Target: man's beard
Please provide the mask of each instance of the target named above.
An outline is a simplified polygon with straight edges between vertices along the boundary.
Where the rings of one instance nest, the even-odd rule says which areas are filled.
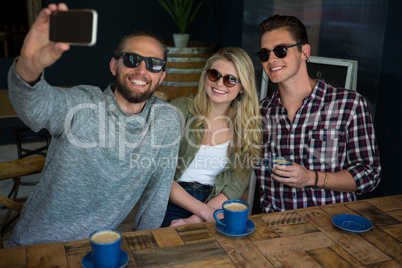
[[[115,78],[116,77],[115,81],[116,85],[116,90],[122,95],[124,99],[131,103],[140,103],[144,102],[150,98],[156,90],[158,86],[159,85],[157,85],[152,88],[151,86],[147,91],[143,92],[131,92],[130,88],[123,82],[123,78],[120,76],[119,69],[118,71],[117,69]]]

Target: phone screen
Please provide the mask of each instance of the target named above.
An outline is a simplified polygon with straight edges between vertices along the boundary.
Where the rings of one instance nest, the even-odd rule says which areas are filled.
[[[54,15],[50,16],[49,40],[55,42],[63,42],[70,43],[73,45],[84,45],[91,46],[96,43],[97,19],[97,15],[96,11],[92,10],[78,10],[74,11],[61,11]]]

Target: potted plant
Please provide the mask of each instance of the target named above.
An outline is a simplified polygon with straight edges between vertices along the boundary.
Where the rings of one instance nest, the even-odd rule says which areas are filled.
[[[157,0],[159,3],[167,12],[172,18],[174,22],[178,28],[179,32],[178,34],[173,34],[174,44],[175,42],[175,47],[186,47],[189,39],[189,35],[186,31],[188,27],[194,20],[200,8],[204,1],[205,0],[196,0],[197,4],[193,7],[194,3],[194,0]]]

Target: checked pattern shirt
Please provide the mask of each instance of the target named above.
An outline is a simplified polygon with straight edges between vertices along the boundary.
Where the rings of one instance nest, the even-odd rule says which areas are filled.
[[[290,187],[273,180],[267,168],[263,165],[256,166],[255,171],[260,190],[260,199],[262,211],[267,213],[320,205],[352,201],[356,200],[356,195],[373,190],[379,183],[381,176],[381,170],[378,150],[370,112],[363,97],[355,91],[332,87],[319,79],[311,94],[304,99],[292,122],[288,118],[286,109],[281,103],[279,89],[271,96],[261,101],[261,111],[263,122],[263,143],[262,150],[264,159],[282,156],[287,157],[310,170],[333,172],[348,170],[356,181],[357,192],[339,192],[310,187],[298,188]]]

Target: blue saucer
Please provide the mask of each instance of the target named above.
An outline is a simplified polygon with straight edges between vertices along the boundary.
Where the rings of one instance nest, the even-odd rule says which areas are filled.
[[[332,219],[332,223],[339,228],[343,230],[356,233],[361,232],[365,232],[369,230],[373,227],[373,225],[371,221],[363,217],[351,214],[339,214],[341,215],[334,216]]]
[[[245,229],[242,233],[236,234],[226,232],[225,228],[220,224],[217,221],[216,224],[216,229],[221,233],[225,235],[232,236],[242,236],[250,234],[255,230],[255,226],[254,222],[248,219],[246,225]],[[224,219],[219,220],[224,223]]]
[[[97,267],[94,262],[92,252],[88,252],[84,257],[81,263],[83,267],[88,268],[95,268]],[[127,253],[123,250],[121,250],[120,257],[120,261],[119,266],[115,267],[116,268],[121,268],[125,266],[126,266],[129,261],[129,257]]]

